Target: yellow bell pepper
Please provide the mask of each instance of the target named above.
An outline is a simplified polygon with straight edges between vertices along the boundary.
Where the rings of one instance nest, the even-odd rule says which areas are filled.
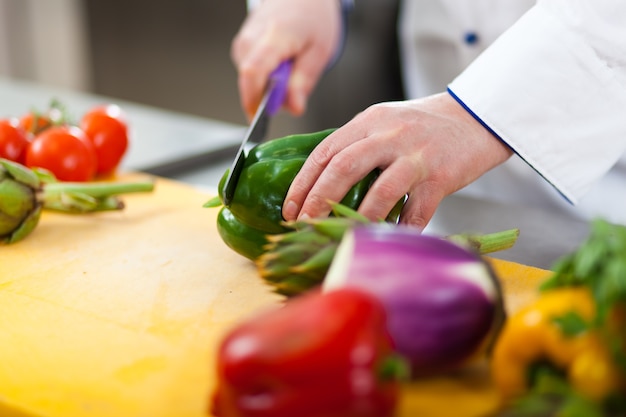
[[[563,372],[572,388],[581,395],[593,401],[602,401],[609,396],[621,391],[626,386],[624,377],[617,367],[600,334],[596,328],[586,328],[575,334],[565,332],[557,319],[573,313],[585,322],[590,323],[596,315],[595,304],[591,293],[587,287],[563,287],[541,293],[537,300],[509,317],[506,324],[495,345],[491,364],[494,383],[505,401],[520,396],[526,392],[529,387],[529,372],[531,367],[538,362],[547,362]]]

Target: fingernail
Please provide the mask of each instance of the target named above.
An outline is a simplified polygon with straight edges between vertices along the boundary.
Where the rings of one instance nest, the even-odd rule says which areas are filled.
[[[297,204],[292,200],[289,200],[286,204],[283,211],[283,217],[287,220],[291,220],[295,219],[298,214],[299,209]]]

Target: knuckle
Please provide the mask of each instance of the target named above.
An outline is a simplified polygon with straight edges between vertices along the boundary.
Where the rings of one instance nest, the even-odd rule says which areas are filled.
[[[330,146],[322,141],[309,155],[305,163],[321,171],[322,169],[326,168],[329,164],[335,157],[335,153]]]
[[[387,104],[383,102],[384,103],[376,103],[370,106],[366,109],[366,113],[372,115],[378,115],[385,114],[387,110]]]
[[[328,146],[322,143],[315,148],[311,153],[307,159],[307,164],[310,164],[315,167],[320,168],[325,167],[332,158],[333,154]]]
[[[247,54],[254,46],[254,40],[245,30],[241,30],[233,39],[231,43],[230,50],[230,54],[232,59],[236,64],[240,64],[244,59]]]
[[[455,177],[452,172],[444,167],[435,167],[428,170],[423,181],[423,187],[429,189],[429,194],[434,196],[437,195],[444,194],[443,190],[447,190],[451,184],[455,183]]]
[[[314,218],[330,212],[330,207],[329,203],[328,198],[320,194],[311,192],[307,197],[304,205],[301,212],[305,213],[311,217]]]
[[[382,102],[373,104],[368,107],[361,113],[364,117],[376,119],[384,119],[388,118],[390,114],[398,115],[398,111],[394,104],[389,102]],[[394,123],[402,121],[404,119],[400,118],[394,117]]]
[[[358,167],[358,162],[356,158],[349,152],[341,152],[333,157],[330,162],[329,167],[333,172],[337,175],[341,177],[349,177],[357,171]]]
[[[233,39],[230,46],[230,50],[231,56],[235,57],[236,56],[246,47],[247,43],[245,39],[245,38],[241,32],[239,32]]]
[[[384,116],[384,107],[380,104],[375,104],[368,107],[357,115],[357,117],[366,120],[366,121],[375,119],[379,119]]]
[[[315,193],[311,193],[307,198],[307,202],[310,208],[311,207],[320,207],[326,205],[327,205],[327,198],[325,197],[321,194]]]
[[[296,177],[292,182],[289,187],[288,193],[288,197],[293,199],[295,195],[300,196],[306,195],[309,190],[306,182],[300,178]]]
[[[374,201],[370,201],[368,207],[361,207],[359,211],[366,217],[372,221],[377,221],[386,218],[389,212],[388,205],[385,200],[378,200]]]

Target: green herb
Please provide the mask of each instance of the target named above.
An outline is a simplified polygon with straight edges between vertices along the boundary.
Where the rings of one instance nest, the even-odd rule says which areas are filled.
[[[612,224],[602,219],[597,219],[592,222],[591,232],[586,241],[582,243],[576,251],[560,259],[553,267],[555,272],[549,280],[545,282],[541,289],[546,290],[559,287],[584,285],[589,287],[592,291],[597,308],[597,324],[603,324],[610,310],[618,303],[626,303],[626,226]]]
[[[616,331],[607,326],[608,315],[619,305],[626,306],[626,226],[613,224],[603,219],[595,219],[591,225],[590,235],[579,247],[576,251],[561,258],[554,266],[555,273],[541,287],[542,291],[560,287],[575,286],[586,286],[591,290],[596,307],[596,315],[592,323],[587,323],[588,327],[597,328],[618,366],[626,373],[626,331],[623,329]],[[575,323],[575,318],[564,318],[559,322],[573,332],[583,323]]]
[[[528,393],[514,402],[511,406],[497,417],[616,417],[624,415],[623,403],[609,402],[602,404],[589,400],[579,395],[568,383],[565,375],[560,370],[556,369],[549,363],[537,363],[532,368],[532,387]]]
[[[552,318],[553,323],[560,327],[562,333],[568,337],[574,337],[588,330],[597,331],[619,367],[626,373],[626,329],[609,325],[609,316],[618,308],[626,308],[626,226],[612,224],[603,219],[596,219],[592,222],[589,236],[575,251],[559,259],[553,266],[554,273],[541,287],[542,292],[561,287],[587,287],[591,291],[596,307],[595,317],[588,322],[575,312],[571,312]],[[568,383],[567,378],[561,371],[546,363],[536,363],[529,372],[530,389],[528,393],[520,399],[500,417],[611,417],[626,416],[626,400],[623,395],[610,398],[600,403],[584,398]]]
[[[577,312],[571,311],[559,316],[554,317],[550,320],[558,326],[563,334],[567,337],[574,337],[578,335],[583,333],[589,329],[589,325]]]

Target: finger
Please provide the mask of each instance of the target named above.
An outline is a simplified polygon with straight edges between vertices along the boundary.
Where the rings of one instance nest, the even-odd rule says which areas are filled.
[[[285,220],[296,220],[301,212],[301,208],[311,189],[326,166],[329,158],[324,150],[314,151],[309,156],[292,182],[288,190],[283,208],[283,216]]]
[[[344,152],[333,159],[315,182],[306,196],[299,214],[298,218],[312,217],[323,217],[328,215],[331,210],[330,202],[337,202],[341,201],[351,187],[366,175],[367,171],[364,170],[359,166],[358,159],[353,158],[351,154]]]
[[[259,102],[258,83],[255,78],[255,74],[250,72],[249,68],[244,65],[256,43],[259,36],[250,15],[248,15],[241,28],[232,41],[230,51],[230,55],[238,75],[238,89],[241,105],[249,120],[252,118],[252,114]]]
[[[416,168],[414,163],[407,158],[401,158],[382,171],[366,195],[360,206],[358,211],[368,218],[374,221],[386,218],[398,201],[404,198],[411,188],[412,182],[416,176]]]
[[[412,190],[406,203],[405,204],[400,217],[400,223],[416,226],[423,230],[430,221],[440,203],[445,196],[441,189],[436,187],[430,183],[421,183]]]
[[[257,54],[250,56],[246,62],[239,68],[238,85],[242,106],[249,120],[251,120],[260,103],[271,72],[280,63],[279,58],[273,58],[269,53],[262,56]]]
[[[319,80],[326,66],[329,59],[320,51],[312,48],[294,59],[292,70],[289,82],[289,88],[284,107],[294,115],[301,115],[305,112],[308,99],[315,86]]]
[[[267,30],[264,35],[247,49],[245,56],[238,58],[237,71],[238,69],[238,84],[242,106],[249,118],[252,118],[260,102],[268,81],[271,72],[275,70],[281,62],[286,60],[295,53],[289,43],[283,40],[272,30]]]
[[[303,114],[306,110],[308,99],[321,74],[313,72],[302,63],[302,60],[295,60],[292,72],[290,76],[287,94],[285,99],[284,106],[287,110],[294,115],[299,116]]]
[[[358,140],[359,134],[354,134],[355,129],[350,129],[349,124],[334,132],[323,140],[311,153],[305,161],[302,167],[292,182],[286,196],[283,208],[283,217],[287,220],[295,220],[299,215],[304,202],[312,188],[330,161],[334,156],[345,148],[353,141]],[[347,134],[341,133],[347,130]]]
[[[237,69],[247,55],[249,50],[251,49],[259,37],[254,25],[251,20],[251,15],[248,15],[244,21],[241,27],[231,42],[230,49],[230,56]]]
[[[300,216],[314,217],[327,215],[330,210],[329,201],[341,201],[350,188],[365,177],[375,168],[387,166],[390,162],[386,153],[377,151],[381,146],[372,147],[372,144],[376,145],[380,143],[367,138],[356,142],[348,146],[343,150],[337,153],[332,157],[307,194],[300,211]]]

